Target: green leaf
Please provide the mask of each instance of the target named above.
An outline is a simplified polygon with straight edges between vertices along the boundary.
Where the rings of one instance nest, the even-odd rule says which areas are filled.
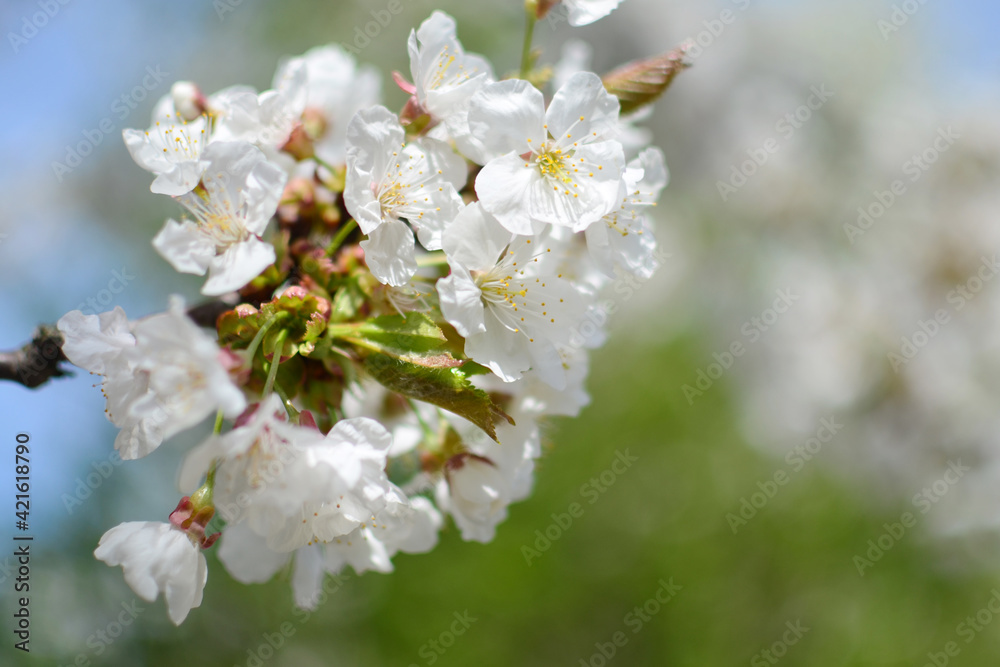
[[[400,315],[383,316],[372,319],[365,323],[359,328],[359,332],[369,339],[380,342],[386,346],[417,351],[427,351],[440,348],[447,339],[441,330],[428,315],[418,312],[408,312],[405,317]]]
[[[367,356],[364,361],[364,369],[376,380],[387,388],[404,396],[429,403],[450,411],[474,423],[496,441],[495,421],[505,419],[512,425],[514,420],[495,404],[487,393],[471,384],[465,372],[460,368],[431,368],[407,362],[385,354],[375,353]]]
[[[463,360],[454,356],[452,344],[435,322],[425,313],[411,312],[404,315],[380,316],[359,324],[332,325],[330,329],[331,337],[341,339],[363,350],[383,354],[413,364],[430,368],[453,368],[463,365]]]

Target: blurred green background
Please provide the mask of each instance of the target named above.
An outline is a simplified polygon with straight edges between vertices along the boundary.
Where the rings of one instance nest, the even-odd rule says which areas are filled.
[[[884,187],[881,173],[863,151],[876,118],[894,127],[921,105],[960,99],[995,116],[978,91],[996,92],[997,54],[992,35],[998,8],[976,1],[921,9],[905,32],[883,40],[876,22],[892,12],[892,2],[670,2],[629,0],[608,19],[585,29],[542,23],[535,38],[552,64],[569,37],[592,44],[596,71],[671,48],[729,9],[739,16],[656,106],[650,125],[674,178],[660,205],[661,244],[673,255],[659,276],[623,304],[607,346],[595,352],[589,386],[594,401],[578,419],[553,421],[531,499],[515,505],[492,545],[464,543],[450,526],[431,554],[396,557],[396,573],[329,580],[330,598],[309,617],[293,612],[288,573],[265,585],[248,587],[232,582],[212,553],[204,602],[179,629],[169,624],[162,600],[149,605],[110,643],[101,638],[135,599],[119,572],[91,558],[102,531],[123,520],[162,520],[177,498],[173,483],[177,462],[202,433],[182,435],[146,459],[117,469],[89,498],[69,512],[63,500],[109,453],[115,431],[102,419],[102,397],[85,376],[34,392],[0,384],[3,437],[32,433],[36,537],[32,574],[32,653],[27,657],[11,648],[11,580],[0,558],[5,621],[0,664],[187,665],[359,666],[402,665],[628,665],[991,666],[1000,659],[1000,621],[987,606],[998,590],[996,535],[987,531],[941,537],[922,516],[861,576],[855,563],[912,504],[916,481],[901,493],[871,479],[854,421],[784,485],[768,487],[789,451],[808,436],[761,442],[745,415],[772,372],[728,374],[691,403],[681,389],[739,334],[739,323],[767,307],[774,289],[765,268],[775,252],[844,254],[841,225],[872,188]],[[170,291],[196,298],[199,281],[174,274],[148,244],[174,206],[148,193],[148,176],[131,162],[116,133],[123,127],[143,127],[156,97],[175,79],[196,79],[208,92],[240,82],[266,89],[278,59],[330,41],[347,43],[383,2],[218,2],[67,4],[40,33],[2,63],[9,89],[3,134],[5,210],[0,216],[0,349],[20,345],[36,322],[53,321],[105,287],[112,271],[126,267],[138,277],[113,301],[134,317],[161,310]],[[436,7],[454,13],[466,49],[488,55],[501,73],[516,68],[523,20],[518,0],[491,3],[403,0],[405,9],[358,57],[382,67],[387,102],[401,104],[387,73],[408,68],[405,35]],[[840,95],[782,156],[788,163],[750,185],[743,199],[719,203],[716,182],[811,86],[826,82]],[[157,63],[170,79],[128,116],[86,162],[60,183],[50,165]],[[638,461],[595,498],[582,488],[627,449]],[[775,492],[735,533],[731,518],[762,486]],[[15,30],[37,3],[11,1],[0,10],[1,24]],[[547,529],[558,537],[529,564],[524,554]],[[566,529],[551,527],[573,502],[585,509]],[[682,587],[660,610],[653,602],[664,581]],[[889,111],[879,105],[885,91],[904,91]],[[459,636],[450,635],[457,616],[476,620]],[[635,607],[648,610],[639,632]]]

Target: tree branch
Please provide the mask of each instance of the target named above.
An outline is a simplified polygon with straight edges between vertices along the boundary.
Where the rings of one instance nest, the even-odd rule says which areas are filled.
[[[0,351],[0,379],[15,382],[31,389],[35,389],[53,378],[72,376],[72,373],[60,367],[60,362],[68,361],[61,348],[63,341],[62,335],[54,325],[40,325],[34,333],[31,341],[18,350],[8,351]],[[198,326],[215,329],[217,317],[236,306],[234,299],[225,297],[193,306],[187,310],[187,314]]]
[[[34,389],[44,384],[51,378],[67,376],[72,374],[60,367],[60,362],[67,360],[61,349],[63,338],[54,325],[41,325],[35,330],[32,341],[17,350],[6,352],[0,352],[0,380],[7,380],[19,383],[28,388]]]

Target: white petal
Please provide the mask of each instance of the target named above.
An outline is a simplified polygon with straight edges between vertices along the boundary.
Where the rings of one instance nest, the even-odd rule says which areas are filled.
[[[157,252],[173,266],[178,272],[199,275],[204,275],[215,254],[215,244],[210,238],[199,232],[197,225],[189,220],[182,223],[169,219],[161,230],[154,238],[152,243]]]
[[[232,245],[223,253],[212,258],[209,268],[209,278],[201,290],[204,295],[215,296],[238,290],[245,286],[275,261],[276,256],[273,246],[254,237],[245,241]]]
[[[507,80],[485,85],[471,98],[468,119],[471,132],[483,145],[487,157],[494,158],[512,151],[518,155],[529,152],[547,139],[547,133],[543,126],[545,111],[543,94],[525,80]]]
[[[465,353],[475,361],[488,367],[505,382],[515,382],[531,367],[531,359],[527,351],[528,339],[520,333],[511,331],[502,325],[492,314],[487,311],[485,332],[467,336],[465,344]]]
[[[491,268],[501,259],[501,255],[510,243],[513,237],[510,231],[504,228],[494,217],[484,210],[480,202],[475,202],[465,207],[449,227],[445,235],[443,246],[450,263],[459,265],[471,270],[485,270]]]
[[[246,524],[235,524],[227,527],[220,539],[218,557],[232,577],[241,583],[247,584],[267,582],[288,563],[291,554],[274,552],[267,547],[266,540],[252,531]]]
[[[107,370],[107,365],[114,362],[120,355],[122,351],[135,345],[135,339],[131,333],[126,314],[120,306],[113,310],[97,315],[85,315],[80,311],[76,310],[66,314],[57,323],[57,327],[62,334],[64,339],[62,350],[71,363],[92,373],[105,374]]]
[[[292,580],[293,593],[296,605],[301,608],[311,610],[316,608],[323,578],[325,573],[323,565],[322,554],[318,545],[313,545],[298,549],[296,553],[294,570]]]
[[[496,218],[503,227],[515,234],[532,235],[534,230],[528,208],[533,197],[538,198],[537,192],[546,199],[552,197],[548,183],[544,181],[535,165],[524,160],[517,154],[512,152],[488,163],[477,176],[475,188],[482,207]],[[547,217],[559,219],[558,215]]]
[[[360,244],[365,253],[365,259],[374,276],[386,285],[399,286],[406,285],[416,273],[418,267],[415,258],[415,245],[412,231],[405,223],[398,221],[387,221],[369,233],[369,239]]]
[[[624,0],[564,0],[569,12],[569,16],[568,20],[571,26],[578,27],[590,24],[610,14]]]
[[[546,116],[549,133],[562,145],[571,146],[574,141],[586,142],[613,138],[618,126],[620,105],[617,98],[607,92],[600,77],[591,72],[581,72],[572,76],[567,83],[558,90],[549,106]]]
[[[484,313],[481,290],[476,285],[467,269],[460,265],[454,265],[450,277],[438,280],[436,286],[439,296],[441,310],[444,318],[456,328],[461,335],[467,337],[476,333],[485,332]]]

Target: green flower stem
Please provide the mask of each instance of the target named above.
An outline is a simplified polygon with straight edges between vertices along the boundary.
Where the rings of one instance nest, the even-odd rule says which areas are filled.
[[[526,79],[530,72],[532,65],[531,49],[535,25],[537,21],[537,0],[526,0],[525,4],[526,18],[527,22],[521,62],[520,75],[520,79]]]
[[[265,323],[257,333],[247,349],[248,358],[252,364],[254,356],[265,335],[272,326],[280,320],[288,316],[287,311],[281,311]]]
[[[337,171],[336,167],[327,162],[316,155],[313,155],[312,158],[315,162],[329,171],[330,173],[336,175]]]
[[[352,218],[342,225],[326,251],[327,256],[333,257],[334,254],[340,247],[346,239],[358,226],[357,222]]]
[[[290,420],[298,421],[300,412],[290,404],[291,402],[285,391],[278,385],[274,385],[274,392],[279,395]]]
[[[287,335],[287,330],[283,330],[277,334],[274,350],[263,394],[265,396],[270,395],[273,391],[274,384],[278,368],[280,364],[280,359],[281,355]]]

